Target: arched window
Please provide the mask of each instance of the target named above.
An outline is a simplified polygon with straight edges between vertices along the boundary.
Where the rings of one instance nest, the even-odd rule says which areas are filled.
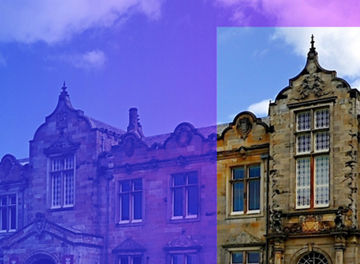
[[[309,253],[300,258],[300,259],[297,264],[329,264],[325,256],[317,252],[312,251],[312,252]]]

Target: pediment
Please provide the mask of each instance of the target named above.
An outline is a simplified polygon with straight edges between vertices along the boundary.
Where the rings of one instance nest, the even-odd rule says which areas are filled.
[[[196,143],[204,141],[205,139],[197,130],[192,124],[185,122],[183,122],[176,127],[174,131],[166,140],[164,144],[165,148],[183,148]]]
[[[128,238],[125,240],[115,248],[111,251],[114,253],[127,252],[144,252],[145,250],[145,248],[141,245],[132,239],[132,238]]]
[[[251,244],[262,243],[263,241],[256,237],[245,231],[244,231],[239,234],[233,235],[232,235],[226,240],[225,245],[240,245]]]
[[[172,240],[168,242],[165,248],[166,250],[170,250],[195,249],[199,250],[202,247],[198,240],[195,239],[190,235],[181,234],[180,236],[176,237]]]
[[[45,239],[50,239],[53,241],[57,241],[62,244],[95,247],[101,248],[103,245],[103,237],[97,235],[91,234],[87,234],[76,231],[63,227],[52,222],[46,219],[43,214],[38,213],[34,221],[28,225],[14,233],[14,234],[8,237],[1,240],[1,246],[6,249],[15,248],[24,248],[28,247],[29,240],[32,244],[36,241],[41,242]]]
[[[78,143],[73,142],[71,139],[63,134],[61,134],[56,141],[52,143],[49,147],[44,150],[45,155],[64,154],[73,153],[78,148],[80,144]]]

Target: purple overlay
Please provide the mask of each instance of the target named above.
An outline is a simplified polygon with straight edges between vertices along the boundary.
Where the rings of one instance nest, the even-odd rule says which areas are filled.
[[[58,263],[69,264],[91,263],[144,264],[156,263],[177,264],[216,263],[216,126],[196,128],[190,123],[181,123],[170,133],[148,137],[144,136],[136,107],[129,110],[129,123],[126,131],[116,128],[84,115],[83,111],[74,109],[64,84],[55,109],[38,129],[30,143],[30,154],[28,160],[17,160],[13,155],[5,155],[0,161],[0,211],[1,263],[24,264]]]

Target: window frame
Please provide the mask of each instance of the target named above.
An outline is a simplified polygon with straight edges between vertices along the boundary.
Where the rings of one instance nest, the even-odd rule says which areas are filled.
[[[238,248],[234,249],[231,249],[229,253],[229,263],[232,264],[236,264],[240,262],[233,262],[233,255],[236,253],[242,253],[243,257],[242,263],[240,264],[261,264],[263,259],[262,258],[262,250],[259,248]],[[259,262],[257,263],[249,263],[248,260],[248,254],[250,253],[258,253],[259,257]]]
[[[124,253],[126,254],[118,254],[117,258],[117,262],[115,263],[120,264],[121,264],[121,258],[123,257],[127,257],[128,259],[128,264],[133,264],[134,262],[134,257],[140,257],[141,259],[141,264],[145,263],[144,262],[144,255],[142,253],[138,253],[128,254]]]
[[[295,209],[299,210],[304,209],[315,209],[326,208],[330,206],[330,188],[331,160],[330,156],[331,150],[331,118],[331,105],[324,105],[305,109],[301,109],[294,111],[295,117],[295,133],[294,131],[295,139],[295,156],[294,154],[295,162]],[[316,161],[318,157],[328,157],[328,169],[327,167],[328,175],[328,182],[327,186],[328,190],[328,204],[316,204],[316,189],[317,187],[316,182],[317,178],[316,171],[317,166]],[[310,182],[309,187],[310,191],[309,198],[309,205],[298,205],[298,177],[299,173],[298,168],[298,162],[303,159],[309,159],[309,164]],[[310,134],[310,150],[306,152],[298,152],[298,137],[304,134]],[[306,112],[310,113],[310,125],[309,129],[303,130],[298,130],[298,115]],[[324,110],[327,110],[327,126],[317,127],[317,113]],[[323,149],[317,150],[317,134],[326,133],[327,137],[326,141],[328,147]]]
[[[7,200],[6,206],[7,220],[7,226],[6,230],[4,229],[2,229],[2,212],[0,211],[0,233],[4,233],[15,232],[18,230],[18,221],[19,213],[18,202],[19,196],[18,198],[18,193],[14,192],[5,192],[0,195],[0,210],[4,207],[1,203],[2,203],[1,198],[5,196],[6,196]],[[12,206],[13,205],[8,202],[12,200],[8,198],[12,197],[10,196],[15,196],[15,215],[16,213],[15,220],[15,229],[12,229],[11,226],[11,213],[9,213],[10,210]]]
[[[171,208],[171,213],[170,220],[190,220],[195,219],[193,220],[199,219],[200,215],[200,179],[198,171],[188,171],[184,172],[176,172],[171,174],[170,179],[170,186]],[[197,193],[196,197],[197,209],[197,214],[188,214],[189,208],[189,189],[192,187],[196,187]],[[182,215],[175,216],[175,195],[174,190],[181,188],[182,192]],[[174,180],[176,175],[185,175],[185,184],[176,186],[174,184]],[[197,183],[193,184],[188,184],[189,175],[195,174],[197,178]]]
[[[188,251],[173,252],[169,253],[169,264],[174,264],[174,259],[172,258],[176,255],[182,255],[184,257],[183,260],[184,263],[179,263],[182,264],[188,264],[187,256],[193,255],[195,258],[195,264],[198,264],[199,262],[199,256],[197,251],[192,250],[188,250]]]
[[[230,215],[233,216],[249,215],[253,214],[257,214],[261,213],[262,187],[262,180],[263,176],[262,169],[262,165],[259,161],[259,163],[254,163],[235,166],[231,167],[231,176],[229,182],[231,195],[230,197]],[[249,206],[250,197],[250,191],[249,189],[251,181],[256,181],[257,179],[259,182],[259,209],[253,210],[248,210]],[[234,183],[238,182],[243,182],[244,197],[243,198],[243,211],[234,211]],[[249,170],[252,167],[259,167],[260,174],[259,177],[254,178],[250,178],[249,175],[250,175]],[[238,169],[243,167],[244,171],[244,175],[243,179],[234,179],[234,170]]]
[[[66,153],[68,154],[55,155],[48,157],[48,173],[49,185],[48,183],[49,189],[49,197],[50,209],[52,210],[67,209],[74,208],[76,203],[76,157],[75,153]],[[71,203],[65,204],[66,194],[67,188],[65,183],[66,173],[72,171],[72,185],[73,191],[72,198],[73,202]],[[54,176],[56,172],[60,174],[60,188],[59,192],[60,196],[60,205],[54,205],[53,179],[53,174]],[[64,160],[69,157],[73,158],[72,159],[72,169],[64,169],[63,167],[59,170],[53,170],[53,160],[62,160],[64,165]]]
[[[123,179],[118,180],[118,190],[117,195],[118,199],[118,224],[131,224],[142,223],[144,219],[144,181],[143,177],[135,177],[137,178]],[[122,220],[122,196],[125,194],[129,194],[129,220]],[[135,219],[134,216],[135,208],[134,203],[135,205],[134,198],[134,193],[141,193],[141,219]],[[121,183],[129,181],[130,183],[130,190],[126,192],[123,192],[121,188]],[[141,180],[141,190],[135,190],[134,186],[134,182],[137,180]]]

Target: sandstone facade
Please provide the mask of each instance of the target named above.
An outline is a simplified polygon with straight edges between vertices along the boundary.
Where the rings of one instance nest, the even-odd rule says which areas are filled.
[[[324,263],[341,264],[360,263],[359,228],[359,203],[360,199],[358,189],[359,179],[358,172],[360,96],[357,89],[352,89],[346,81],[337,77],[336,72],[323,69],[319,64],[316,50],[312,41],[306,64],[300,74],[290,80],[289,85],[278,94],[275,101],[270,103],[269,116],[261,120],[248,113],[240,113],[229,126],[218,136],[218,263],[266,263],[285,264]],[[259,198],[262,204],[259,211],[250,213],[233,207],[234,198],[246,205],[246,196],[253,191],[244,179],[244,189],[247,193],[242,199],[235,195],[238,190],[230,189],[234,184],[234,168],[247,166],[245,164],[261,164],[261,191]],[[252,253],[260,254],[259,258],[253,261],[249,258]]]

